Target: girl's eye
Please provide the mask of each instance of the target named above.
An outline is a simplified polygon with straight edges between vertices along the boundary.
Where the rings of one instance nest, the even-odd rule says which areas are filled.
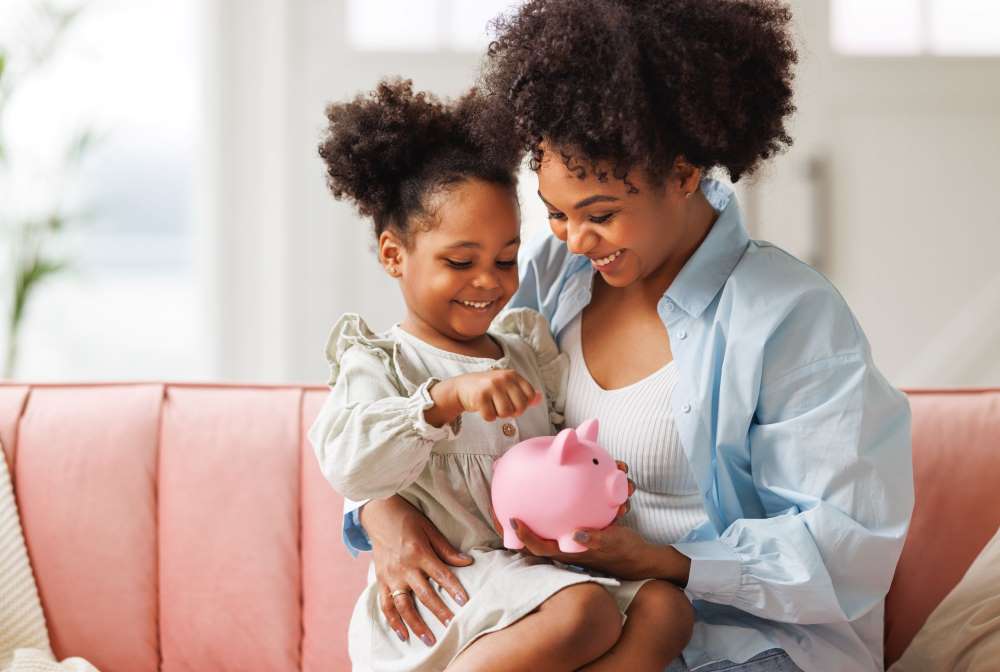
[[[612,212],[605,215],[597,216],[591,216],[588,218],[590,222],[601,224],[599,223],[604,223],[611,219],[616,213]]]
[[[562,220],[566,218],[565,214],[548,211],[548,219],[553,220]]]
[[[458,261],[446,258],[445,260],[447,264],[453,268],[460,269],[466,269],[472,266],[472,262],[468,261]]]
[[[497,260],[496,264],[500,267],[505,268],[511,268],[517,265],[517,259],[506,261]]]

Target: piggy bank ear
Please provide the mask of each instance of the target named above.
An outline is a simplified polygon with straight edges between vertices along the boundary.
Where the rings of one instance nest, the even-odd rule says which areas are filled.
[[[578,438],[589,442],[596,443],[598,438],[599,424],[597,418],[592,418],[585,421],[577,427],[575,431]]]
[[[547,455],[555,464],[562,465],[566,464],[573,448],[578,445],[577,436],[573,429],[568,428],[561,431],[554,440],[547,450]]]

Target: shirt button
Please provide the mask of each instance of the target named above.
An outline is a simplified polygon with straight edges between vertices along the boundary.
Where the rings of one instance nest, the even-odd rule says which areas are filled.
[[[687,337],[687,332],[684,330],[680,330],[677,335],[680,341],[681,340],[685,340]]]
[[[687,403],[685,403],[681,408],[682,412],[686,414],[689,413],[692,409],[691,405]]]
[[[502,431],[505,436],[509,437],[513,437],[517,431],[514,425],[510,423],[504,423],[502,426]]]
[[[672,312],[674,310],[674,306],[673,302],[668,300],[665,304],[665,308],[668,312]]]

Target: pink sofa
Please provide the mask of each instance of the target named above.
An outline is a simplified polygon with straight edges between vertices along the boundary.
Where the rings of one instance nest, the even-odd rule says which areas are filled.
[[[320,476],[305,434],[327,392],[325,387],[174,384],[151,383],[36,385],[0,383],[0,437],[12,473],[30,555],[57,657],[83,656],[105,672],[184,671],[324,671],[349,669],[344,638],[349,612],[366,574],[367,559],[352,560],[340,543],[341,501]],[[898,657],[931,610],[955,584],[1000,523],[1000,449],[1000,390],[912,392],[917,503],[911,532],[887,604],[886,657],[890,662]]]

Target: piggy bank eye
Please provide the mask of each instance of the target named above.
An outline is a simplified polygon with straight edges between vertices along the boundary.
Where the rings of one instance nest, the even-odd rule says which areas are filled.
[[[596,458],[592,458],[593,464],[598,465],[599,463],[598,459]]]

